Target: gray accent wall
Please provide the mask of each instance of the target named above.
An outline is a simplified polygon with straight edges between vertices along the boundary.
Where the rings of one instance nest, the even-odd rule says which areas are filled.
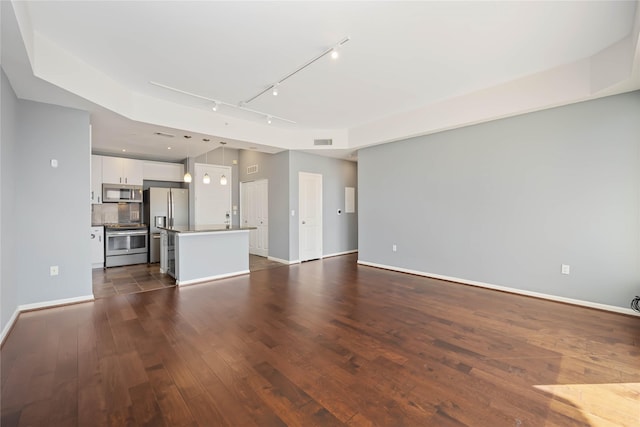
[[[328,255],[357,250],[358,228],[357,213],[344,214],[344,188],[349,187],[357,187],[357,164],[353,162],[294,151],[281,152],[273,155],[246,150],[241,150],[239,157],[239,178],[241,182],[269,179],[269,256],[289,261],[299,260],[298,252],[299,236],[298,212],[299,198],[298,176],[299,172],[323,174],[323,255]],[[247,166],[258,165],[258,173],[247,174]],[[343,211],[341,215],[336,214],[339,208]],[[291,210],[295,211],[292,217]]]
[[[15,274],[19,289],[19,303],[23,305],[92,295],[92,286],[89,229],[90,225],[90,206],[89,199],[90,177],[90,159],[89,114],[83,111],[29,101],[20,100],[18,105],[17,126],[19,141],[16,147],[14,162],[16,175],[13,180],[15,188],[15,217],[13,223],[16,229],[15,247],[16,255]],[[49,276],[49,266],[59,266],[59,276]],[[56,159],[59,165],[56,169],[50,166],[51,159]]]
[[[18,298],[18,286],[15,274],[15,243],[16,229],[15,225],[16,213],[13,201],[15,200],[15,171],[14,167],[16,140],[16,121],[17,99],[3,70],[0,74],[1,81],[0,92],[1,97],[0,112],[1,128],[0,141],[0,286],[0,331],[4,329],[19,305]]]
[[[299,259],[299,223],[298,219],[299,201],[299,172],[322,174],[323,206],[323,255],[329,255],[358,250],[358,212],[356,203],[356,213],[344,213],[345,205],[345,187],[357,187],[357,164],[353,162],[344,160],[315,155],[302,152],[292,151],[290,165],[290,207],[295,210],[295,217],[291,217],[290,232],[290,259],[295,260]],[[342,209],[342,214],[338,215],[337,210]]]
[[[262,153],[251,150],[239,150],[239,165],[238,170],[239,182],[246,182],[267,179],[268,183],[269,242],[269,256],[283,260],[290,260],[289,253],[289,184],[288,180],[289,160],[290,152],[282,152],[275,154]],[[247,174],[247,166],[258,165],[258,173]]]
[[[89,229],[90,225],[90,137],[89,116],[87,112],[58,106],[17,99],[3,71],[2,76],[2,133],[0,166],[2,199],[0,229],[2,234],[1,245],[1,319],[3,330],[14,312],[21,306],[92,296],[92,286]],[[59,275],[51,277],[49,273],[50,266],[59,266]],[[51,167],[51,159],[58,160],[58,168]]]
[[[360,219],[359,226],[359,257],[362,261],[562,297],[628,308],[632,298],[640,292],[640,91],[537,112],[360,150],[358,170]],[[571,275],[561,275],[561,264],[570,264]]]

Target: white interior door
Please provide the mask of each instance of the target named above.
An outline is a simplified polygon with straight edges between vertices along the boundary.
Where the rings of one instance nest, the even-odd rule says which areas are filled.
[[[223,225],[227,221],[231,222],[231,207],[232,203],[231,194],[231,187],[232,179],[230,167],[196,163],[194,166],[194,175],[193,180],[195,196],[194,207],[195,211],[194,215],[195,225]],[[208,173],[210,177],[210,183],[205,185],[202,181],[205,173]],[[227,185],[220,185],[220,177],[224,174],[227,178]],[[229,216],[227,220],[227,213]]]
[[[249,232],[249,253],[261,256],[268,256],[268,180],[259,180],[250,182],[241,183],[241,220],[243,226],[257,227]]]
[[[322,258],[322,175],[303,172],[299,172],[299,257],[300,261],[305,261]]]

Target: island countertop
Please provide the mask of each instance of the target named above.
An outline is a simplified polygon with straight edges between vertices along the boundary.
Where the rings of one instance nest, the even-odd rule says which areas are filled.
[[[247,231],[252,230],[257,228],[255,227],[247,227],[227,226],[223,224],[213,224],[209,225],[198,225],[184,226],[162,227],[158,227],[159,229],[177,233],[201,233],[220,232]]]

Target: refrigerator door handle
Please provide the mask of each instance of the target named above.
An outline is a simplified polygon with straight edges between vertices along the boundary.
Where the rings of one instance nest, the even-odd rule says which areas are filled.
[[[169,227],[171,226],[171,195],[169,191],[167,191],[167,219],[166,226]]]
[[[175,205],[174,204],[173,194],[171,190],[170,189],[168,193],[169,197],[169,226],[171,227],[175,226],[174,225]]]

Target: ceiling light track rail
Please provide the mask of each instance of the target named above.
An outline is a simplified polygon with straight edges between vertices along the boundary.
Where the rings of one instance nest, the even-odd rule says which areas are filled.
[[[322,53],[311,59],[293,71],[287,74],[276,82],[267,87],[263,90],[257,94],[252,97],[241,103],[241,105],[247,104],[253,101],[265,93],[270,91],[277,90],[276,88],[281,84],[288,79],[311,65],[317,61],[330,53],[337,52],[340,47],[350,41],[350,37],[347,36],[331,47],[322,52]],[[277,92],[274,92],[274,95],[277,95]]]
[[[222,105],[228,107],[244,111],[262,116],[266,118],[270,118],[289,123],[296,124],[296,122],[288,119],[256,110],[245,107],[242,105],[237,105],[218,100],[193,93],[176,88],[160,83],[152,81],[149,81],[149,83],[155,86],[159,87],[179,93],[200,99],[208,101],[214,104],[215,107]]]

